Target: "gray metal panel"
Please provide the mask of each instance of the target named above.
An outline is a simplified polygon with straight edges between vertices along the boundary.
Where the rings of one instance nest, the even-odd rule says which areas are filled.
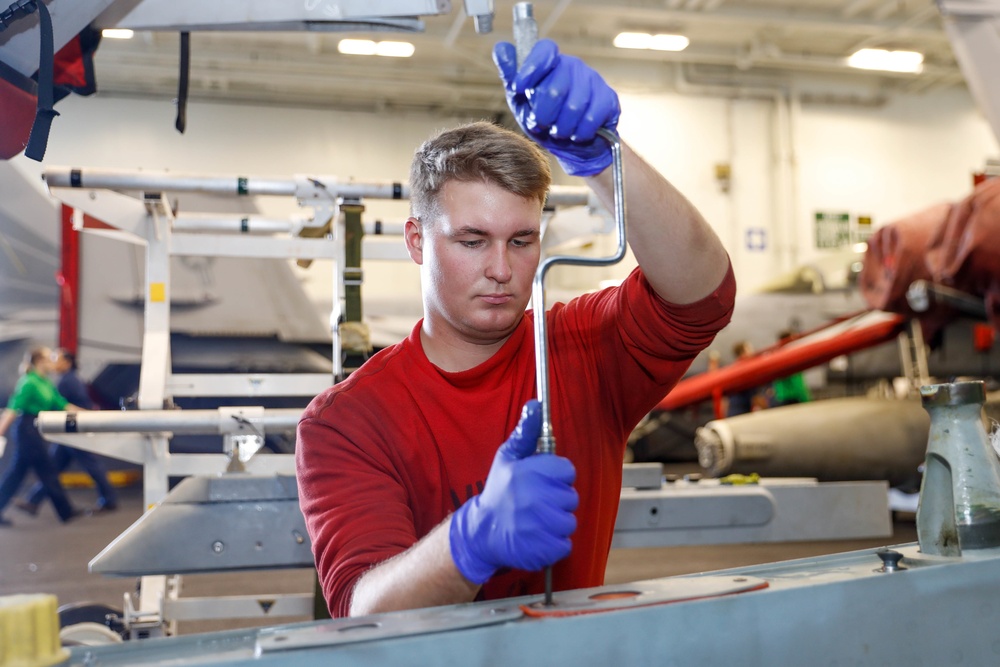
[[[657,489],[661,487],[663,482],[663,466],[659,463],[628,463],[623,466],[622,488],[627,488],[650,489]]]
[[[873,550],[731,570],[769,581],[769,589],[713,598],[609,612],[545,619],[525,619],[489,626],[327,648],[256,654],[256,639],[263,631],[244,631],[135,642],[111,647],[72,649],[70,665],[280,665],[290,667],[336,664],[340,667],[386,665],[595,665],[599,664],[756,666],[838,664],[938,666],[948,664],[989,665],[1000,662],[1000,645],[994,631],[1000,621],[1000,552],[993,550],[962,559],[923,559],[913,544],[900,547],[907,570],[894,573],[878,573],[880,562]]]
[[[116,576],[141,576],[155,574],[180,574],[245,569],[314,567],[310,541],[299,506],[294,476],[272,476],[228,475],[223,477],[192,477],[185,480],[170,495],[118,537],[90,562],[90,571]]]
[[[181,481],[164,500],[163,503],[205,503],[228,502],[233,503],[263,501],[298,501],[296,478],[291,475],[265,475],[227,474],[215,477],[188,477]]]
[[[877,481],[821,483],[805,479],[765,480],[760,485],[732,486],[721,485],[715,480],[705,480],[697,484],[675,483],[655,492],[623,489],[612,547],[617,548],[711,544],[824,540],[891,536],[891,521],[886,483]]]
[[[91,561],[90,571],[119,576],[213,572],[236,569],[313,567],[314,560],[298,501],[296,479],[291,475],[255,475],[241,474],[187,477],[160,502]],[[890,536],[891,532],[887,489],[884,482],[833,483],[819,484],[812,480],[774,480],[763,485],[726,486],[709,479],[697,484],[680,482],[655,490],[623,489],[612,546],[618,548],[721,543],[794,541]]]

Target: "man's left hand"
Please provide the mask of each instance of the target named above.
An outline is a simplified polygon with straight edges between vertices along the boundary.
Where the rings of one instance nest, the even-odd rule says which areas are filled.
[[[522,130],[555,156],[568,174],[578,176],[592,176],[601,172],[612,163],[611,145],[596,133],[601,127],[615,130],[620,114],[618,96],[597,72],[576,57],[561,54],[553,41],[545,39],[537,42],[521,67],[517,67],[515,46],[502,41],[495,46],[493,55],[506,91],[508,104]]]

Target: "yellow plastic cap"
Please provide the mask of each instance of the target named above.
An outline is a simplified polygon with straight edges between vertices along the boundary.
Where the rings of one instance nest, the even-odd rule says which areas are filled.
[[[59,623],[57,611],[57,600],[55,596],[44,594],[0,596],[0,667],[50,667],[68,659],[69,651],[61,647],[59,636]]]

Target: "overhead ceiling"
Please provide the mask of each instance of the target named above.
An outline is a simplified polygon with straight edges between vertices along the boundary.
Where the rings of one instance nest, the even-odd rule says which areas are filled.
[[[791,79],[855,83],[873,88],[913,91],[964,85],[934,0],[541,0],[533,5],[541,36],[555,39],[563,51],[582,57],[620,85],[652,89],[668,87],[678,72],[732,83],[786,85]],[[425,17],[423,33],[265,32],[195,32],[191,38],[191,99],[199,99],[355,109],[417,109],[459,113],[493,114],[506,109],[490,54],[497,39],[510,39],[513,1],[497,0],[493,34],[477,34],[460,1],[455,0],[450,14]],[[95,61],[98,89],[107,93],[176,97],[180,40],[176,32],[140,32],[131,40],[102,40]],[[844,59],[861,47],[916,50],[925,54],[924,70],[918,74],[875,73],[849,68]],[[613,36],[622,31],[681,33],[690,38],[690,47],[677,53],[614,49]],[[339,54],[336,45],[345,36],[405,40],[415,43],[415,56],[404,59]]]

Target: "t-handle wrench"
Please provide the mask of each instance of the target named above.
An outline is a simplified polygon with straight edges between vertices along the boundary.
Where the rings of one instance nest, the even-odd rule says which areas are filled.
[[[591,258],[558,255],[550,256],[542,260],[534,275],[532,294],[534,313],[534,329],[537,395],[542,411],[541,433],[535,450],[542,454],[554,454],[556,445],[552,427],[548,369],[548,343],[546,333],[546,320],[544,279],[549,268],[557,264],[604,266],[615,264],[624,258],[626,250],[624,182],[620,139],[616,133],[605,128],[600,128],[597,133],[611,145],[613,161],[614,213],[618,244],[614,254],[607,257]],[[518,2],[513,7],[513,30],[518,66],[526,59],[537,39],[537,25],[534,18],[532,2]],[[552,566],[545,569],[545,605],[549,607],[552,603]]]

